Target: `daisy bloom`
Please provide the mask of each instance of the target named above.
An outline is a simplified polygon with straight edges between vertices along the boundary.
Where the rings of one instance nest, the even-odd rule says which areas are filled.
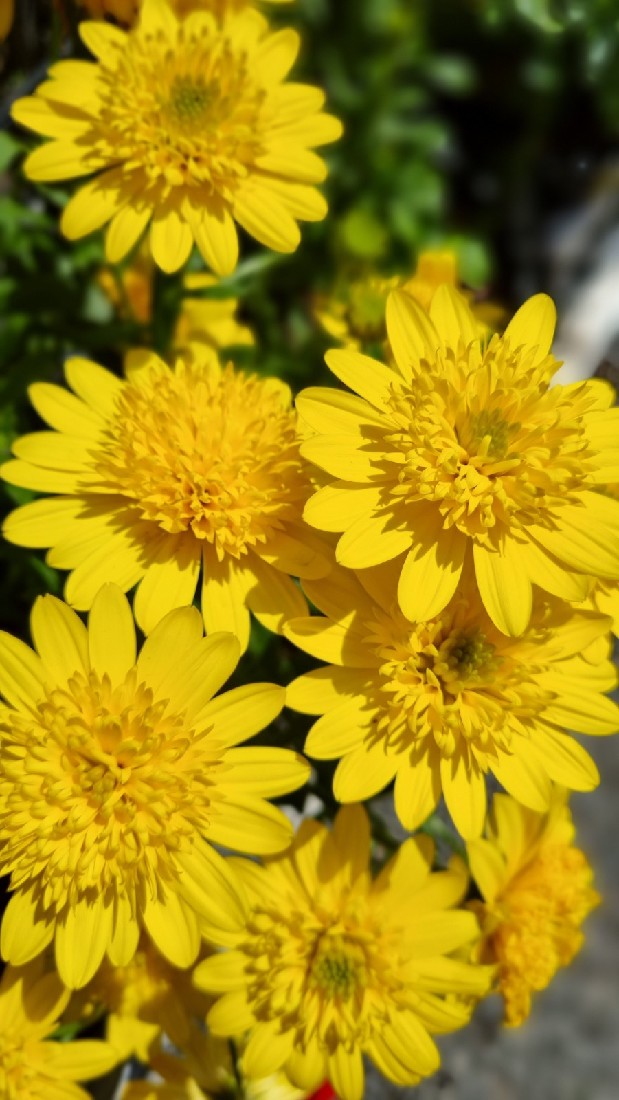
[[[201,603],[207,631],[232,630],[245,650],[249,637],[250,609],[268,629],[278,630],[285,618],[306,613],[306,602],[290,575],[312,577],[326,573],[331,564],[318,537],[304,526],[301,510],[311,491],[307,464],[300,458],[290,389],[278,379],[252,376],[220,365],[212,348],[196,345],[170,368],[149,351],[128,356],[127,378],[121,379],[92,362],[71,358],[64,367],[73,394],[54,384],[34,384],[28,391],[37,411],[56,430],[25,435],[13,445],[16,460],[5,463],[0,472],[7,482],[61,495],[29,503],[9,514],[2,530],[9,541],[29,547],[51,547],[46,559],[54,567],[71,570],[65,589],[66,600],[78,609],[87,610],[104,581],[116,582],[126,591],[138,584],[134,610],[140,627],[148,633],[168,610],[192,603],[201,576]]]
[[[290,620],[284,633],[297,647],[330,664],[298,677],[287,689],[287,705],[302,712],[322,715],[308,734],[305,751],[316,759],[340,759],[334,778],[334,797],[345,803],[369,799],[395,779],[395,810],[405,829],[416,830],[433,811],[442,792],[457,829],[465,838],[481,834],[486,812],[486,773],[491,772],[515,798],[539,812],[548,809],[552,780],[576,790],[592,790],[600,779],[593,760],[566,730],[602,736],[619,731],[619,705],[601,693],[617,686],[617,671],[609,659],[608,618],[591,612],[577,612],[553,598],[538,599],[527,631],[517,639],[502,634],[488,617],[471,578],[467,578],[448,606],[435,618],[415,623],[406,620],[396,602],[396,578],[388,566],[354,573],[338,567],[324,580],[305,584],[309,599],[326,615]]]
[[[328,474],[328,482],[309,500],[304,513],[308,523],[324,531],[343,532],[336,547],[337,560],[348,568],[361,570],[390,560],[399,579],[398,601],[410,621],[425,621],[439,614],[455,592],[465,561],[473,564],[483,603],[499,630],[515,636],[525,631],[531,615],[533,583],[567,601],[586,597],[589,576],[619,579],[619,502],[597,491],[619,467],[619,409],[613,409],[614,389],[602,380],[549,387],[558,364],[549,353],[556,315],[551,300],[540,294],[523,305],[500,338],[496,334],[487,344],[480,338],[477,323],[462,296],[452,288],[441,285],[432,299],[429,316],[405,293],[394,291],[387,304],[387,329],[397,365],[393,368],[348,350],[330,351],[326,359],[334,374],[357,393],[315,387],[301,393],[296,407],[314,437],[303,443],[302,453]]]
[[[248,1041],[240,1063],[246,1076],[259,1078],[282,1069],[299,1088],[313,1090],[327,1077],[340,1100],[360,1100],[364,1093],[363,1053],[369,1056],[388,1079],[400,1085],[412,1085],[439,1067],[439,1053],[429,1033],[450,1031],[468,1022],[472,1000],[487,991],[491,969],[451,959],[451,953],[474,942],[480,933],[473,913],[455,910],[467,889],[467,873],[461,861],[454,861],[447,871],[431,873],[435,846],[427,837],[407,840],[374,881],[369,870],[371,836],[367,814],[360,806],[341,809],[330,832],[315,820],[303,820],[290,851],[261,867],[244,859],[233,862],[245,884],[249,907],[245,930],[232,950],[206,959],[196,967],[195,981],[202,990],[223,994],[206,1018],[212,1032],[226,1037],[247,1029]]]
[[[519,805],[506,795],[495,795],[486,837],[468,843],[470,869],[484,900],[471,903],[479,917],[483,932],[481,958],[498,965],[498,988],[504,999],[506,1024],[513,1027],[522,1024],[530,1014],[532,994],[548,987],[558,968],[569,965],[585,941],[580,927],[586,917],[602,900],[592,887],[593,873],[583,853],[573,844],[575,832],[564,791],[556,790],[547,814],[537,814]]]
[[[73,994],[64,1017],[70,1021],[80,1020],[86,1022],[105,1014],[106,1038],[123,1059],[134,1055],[147,1064],[152,1046],[164,1033],[177,1044],[182,1044],[190,1035],[196,1021],[204,1018],[213,1000],[196,989],[191,980],[191,971],[173,966],[155,947],[143,932],[136,953],[127,966],[115,966],[106,958],[89,984]]]
[[[145,0],[136,28],[128,33],[106,23],[82,23],[79,33],[98,62],[63,60],[52,67],[49,78],[33,95],[16,101],[11,110],[16,121],[52,140],[30,153],[23,171],[34,181],[58,181],[98,173],[71,198],[62,215],[61,230],[72,241],[106,226],[106,259],[114,264],[127,255],[150,223],[150,246],[154,260],[165,272],[175,272],[185,264],[195,242],[207,265],[220,275],[232,273],[238,260],[237,223],[261,243],[278,252],[293,252],[301,241],[297,220],[323,220],[327,205],[314,185],[326,179],[326,166],[311,148],[338,139],[341,123],[321,111],[325,95],[317,88],[283,82],[299,50],[299,36],[291,29],[269,34],[266,19],[250,9],[219,24],[209,12],[196,12],[181,20],[165,0]]]
[[[10,634],[0,633],[0,690],[7,703],[0,712],[0,874],[9,874],[12,895],[1,921],[0,948],[4,959],[19,966],[54,944],[57,969],[68,988],[81,988],[91,979],[106,955],[114,966],[128,966],[135,954],[142,929],[173,966],[189,967],[199,954],[201,935],[226,943],[244,921],[244,894],[236,876],[212,843],[251,853],[270,853],[287,847],[293,830],[283,813],[263,800],[303,785],[310,771],[304,759],[287,749],[235,747],[265,727],[282,709],[284,690],[272,684],[246,685],[212,698],[234,670],[240,654],[237,639],[223,632],[204,639],[198,610],[189,607],[169,614],[149,637],[137,657],[134,622],[126,599],[116,585],[107,585],[97,594],[87,627],[61,600],[46,595],[35,602],[30,623],[36,652]]]
[[[55,973],[46,972],[41,959],[22,967],[6,967],[0,980],[0,1095],[7,1100],[89,1100],[90,1094],[76,1083],[81,1080],[85,1082],[110,1071],[119,1062],[118,1053],[106,1042],[91,1040],[64,1042],[47,1041],[56,1029],[70,994]]]

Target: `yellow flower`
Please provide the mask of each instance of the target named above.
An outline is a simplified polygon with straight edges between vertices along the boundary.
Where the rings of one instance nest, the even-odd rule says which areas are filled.
[[[485,774],[491,771],[515,798],[539,812],[548,808],[552,780],[577,790],[591,790],[600,782],[596,766],[587,753],[565,730],[601,735],[619,731],[619,706],[601,693],[616,686],[618,673],[608,657],[608,619],[595,613],[577,612],[559,601],[538,599],[528,630],[517,640],[500,633],[486,614],[473,582],[465,582],[448,606],[433,619],[411,624],[397,607],[394,572],[387,566],[354,573],[338,567],[322,581],[305,584],[309,599],[327,616],[290,620],[285,635],[304,651],[332,664],[299,677],[287,688],[287,704],[301,712],[323,715],[309,732],[305,752],[319,759],[341,759],[334,776],[334,794],[340,802],[362,801],[373,796],[395,778],[395,811],[406,829],[420,826],[437,804],[441,791],[458,830],[467,838],[481,834],[486,810]]]
[[[133,24],[142,5],[142,0],[80,0],[80,6],[88,11],[92,19],[102,19],[107,15],[111,15],[121,23],[126,26]],[[170,5],[180,18],[194,11],[209,11],[222,20],[228,13],[241,11],[252,4],[252,0],[170,0]],[[266,3],[289,3],[293,0],[262,0]]]
[[[63,1043],[46,1041],[55,1030],[70,994],[55,973],[45,973],[42,961],[38,960],[23,967],[6,967],[0,981],[0,1096],[9,1100],[89,1100],[89,1094],[75,1083],[81,1080],[88,1080],[106,1073],[114,1067],[118,1060],[117,1052],[107,1043],[94,1040],[83,1040]]]
[[[7,702],[0,713],[0,874],[10,874],[12,896],[2,919],[0,946],[4,959],[19,965],[40,954],[54,940],[56,966],[67,987],[80,988],[91,979],[106,954],[114,966],[127,966],[135,954],[141,929],[174,966],[189,967],[197,957],[202,934],[224,944],[244,920],[243,895],[236,876],[211,842],[248,852],[270,853],[287,847],[292,830],[283,814],[263,799],[298,788],[307,778],[309,767],[297,754],[283,749],[235,747],[266,726],[281,711],[284,689],[268,684],[247,685],[212,698],[238,664],[239,646],[232,634],[219,633],[203,640],[200,616],[192,607],[170,613],[147,640],[136,660],[135,628],[127,600],[114,584],[98,593],[86,628],[76,614],[54,596],[36,600],[30,621],[36,652],[9,634],[0,633],[0,690]]]
[[[191,971],[174,967],[156,949],[148,937],[142,934],[135,956],[127,966],[114,966],[106,958],[89,984],[74,994],[66,1012],[66,1019],[88,1021],[104,1012],[106,1016],[106,1038],[123,1059],[134,1055],[148,1064],[152,1045],[165,1033],[177,1046],[188,1040],[196,1020],[203,1020],[213,1000],[196,989],[191,980]]]
[[[106,265],[97,273],[96,282],[120,317],[148,324],[152,318],[154,265],[149,251],[142,245],[131,263],[123,270]]]
[[[206,1017],[213,1034],[236,1035],[242,1027],[250,1033],[240,1064],[248,1078],[261,1078],[282,1069],[296,1086],[312,1091],[328,1077],[340,1100],[359,1100],[363,1095],[363,1053],[368,1055],[387,1078],[402,1086],[415,1083],[438,1068],[440,1055],[429,1033],[450,1031],[468,1022],[472,998],[483,995],[489,986],[489,968],[468,965],[447,956],[479,936],[474,914],[451,909],[461,901],[467,886],[467,872],[459,860],[446,871],[431,874],[434,848],[428,837],[409,839],[373,882],[369,872],[370,834],[368,817],[361,807],[348,807],[338,813],[332,832],[314,821],[304,820],[288,853],[260,867],[246,860],[233,861],[245,884],[250,907],[245,932],[232,951],[211,957],[197,966],[194,979],[201,989],[224,994]]]
[[[611,628],[614,635],[619,637],[619,582],[607,581],[594,581],[588,600],[583,605],[610,617],[612,624]]]
[[[326,332],[348,348],[358,349],[365,343],[386,343],[385,307],[391,290],[399,289],[413,298],[427,312],[438,287],[445,284],[460,289],[477,319],[480,337],[496,330],[503,315],[501,308],[490,302],[475,302],[473,293],[462,288],[458,274],[458,262],[456,253],[450,250],[427,250],[420,253],[414,275],[407,279],[403,276],[388,277],[372,274],[353,281],[344,280],[332,295],[318,297],[314,314]]]
[[[193,344],[193,357],[179,358],[172,369],[148,351],[128,358],[128,378],[123,381],[94,363],[74,358],[65,364],[67,378],[76,396],[55,385],[35,384],[28,391],[37,410],[57,432],[32,433],[14,443],[17,459],[2,466],[0,474],[12,483],[63,495],[30,503],[12,512],[3,525],[5,537],[21,546],[51,547],[47,560],[52,566],[72,570],[64,590],[69,604],[88,610],[101,584],[111,580],[127,590],[139,582],[134,607],[138,624],[148,633],[169,609],[192,603],[202,568],[202,608],[207,630],[233,630],[245,649],[249,635],[249,608],[266,627],[277,631],[286,617],[306,613],[306,601],[288,574],[316,577],[331,568],[316,536],[302,522],[302,508],[311,490],[305,462],[300,459],[290,389],[276,378],[260,378],[220,367],[212,349]]]
[[[601,900],[592,886],[593,873],[583,853],[573,845],[575,831],[563,791],[556,791],[547,815],[537,814],[520,806],[507,796],[496,794],[486,837],[469,843],[468,850],[472,873],[484,901],[472,903],[481,920],[483,932],[482,955],[486,961],[498,964],[498,988],[504,999],[506,1025],[518,1026],[528,1018],[533,993],[546,988],[559,968],[568,965],[580,949],[584,938],[580,929],[585,917]]]
[[[338,138],[342,129],[338,121],[320,111],[325,97],[318,88],[283,82],[297,55],[300,37],[291,29],[267,34],[267,23],[259,13],[248,10],[218,26],[212,14],[197,12],[183,20],[176,17],[166,0],[145,0],[137,27],[128,34],[109,24],[90,22],[82,24],[79,31],[98,63],[71,60],[57,63],[35,95],[18,100],[11,109],[15,120],[52,140],[32,152],[25,161],[25,175],[36,181],[64,180],[100,172],[71,198],[63,213],[60,228],[69,239],[76,240],[109,223],[105,243],[108,262],[121,261],[150,224],[150,246],[155,262],[166,272],[175,272],[186,262],[195,242],[208,266],[221,275],[233,272],[239,255],[236,222],[265,246],[280,252],[294,252],[301,238],[296,220],[322,220],[327,204],[313,185],[324,181],[327,167],[311,148]]]
[[[174,337],[174,343],[178,349],[194,343],[204,343],[216,349],[234,346],[252,346],[255,342],[253,332],[248,326],[240,324],[235,315],[238,307],[238,300],[232,297],[224,298],[213,298],[185,297],[182,302]],[[186,291],[193,292],[211,288],[216,285],[218,280],[212,275],[191,272],[184,277],[183,286]]]
[[[403,613],[414,622],[437,616],[455,592],[465,561],[473,562],[481,597],[497,628],[510,635],[521,635],[530,620],[533,583],[565,600],[583,599],[589,589],[586,576],[619,579],[619,502],[596,491],[619,471],[619,409],[613,409],[614,390],[602,380],[549,387],[558,364],[549,353],[556,315],[551,300],[540,294],[523,305],[500,338],[495,335],[487,345],[479,338],[478,326],[463,298],[454,289],[442,285],[433,297],[429,317],[408,295],[395,291],[387,303],[388,332],[397,369],[347,350],[330,351],[326,359],[333,373],[357,394],[318,388],[305,391],[298,399],[299,414],[315,435],[302,445],[302,453],[328,474],[328,482],[309,500],[304,513],[309,524],[326,531],[343,532],[335,550],[339,563],[360,570],[391,560],[399,578],[398,600]]]

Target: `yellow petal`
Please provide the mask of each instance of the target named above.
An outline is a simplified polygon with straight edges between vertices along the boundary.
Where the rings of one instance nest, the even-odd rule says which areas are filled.
[[[317,721],[309,732],[305,745],[305,751],[309,756],[322,760],[336,759],[361,747],[366,733],[376,712],[367,703],[363,696],[342,701]]]
[[[46,548],[65,536],[73,527],[83,507],[83,501],[68,498],[54,498],[33,501],[14,510],[6,517],[3,527],[3,534],[9,541],[17,545],[38,548]]]
[[[44,910],[31,893],[16,892],[10,898],[4,912],[0,929],[0,948],[3,959],[15,966],[21,966],[40,955],[51,942],[54,936],[55,924],[53,917],[45,914]]]
[[[328,1055],[328,1076],[338,1096],[345,1100],[363,1100],[364,1090],[364,1073],[363,1062],[360,1049],[356,1044],[349,1050],[345,1048],[342,1042],[338,1042],[333,1053]]]
[[[246,602],[247,593],[252,584],[251,572],[238,566],[227,557],[223,562],[219,563],[214,554],[204,552],[201,607],[207,632],[232,631],[238,638],[242,654],[246,649],[249,641],[250,625],[250,617]]]
[[[455,755],[451,758],[441,760],[441,777],[446,805],[459,832],[466,839],[472,839],[480,835],[483,829],[486,812],[486,795],[485,776],[473,760],[468,766],[461,757]]]
[[[393,392],[397,392],[401,385],[401,380],[395,371],[376,360],[354,351],[336,349],[326,352],[325,359],[328,367],[337,378],[376,409],[385,412]],[[368,409],[368,414],[372,416],[372,409]]]
[[[441,343],[440,337],[428,315],[414,299],[403,291],[395,290],[388,296],[386,310],[386,321],[389,340],[398,366],[404,377],[409,380],[419,369],[420,361],[432,357]]]
[[[413,764],[401,763],[396,776],[394,797],[396,814],[405,829],[412,831],[420,827],[436,807],[440,797],[441,789],[440,770],[432,761],[429,754],[423,752]]]
[[[227,792],[224,776],[221,781],[222,789],[227,793],[221,812],[214,814],[208,831],[208,839],[214,843],[238,851],[258,855],[271,855],[285,850],[290,844],[293,834],[293,828],[290,822],[279,809],[263,799],[246,796],[244,791],[240,791],[237,799]],[[299,773],[297,787],[306,782],[309,775],[309,766],[303,773]]]
[[[69,385],[78,396],[99,414],[105,416],[113,415],[117,409],[117,403],[125,384],[117,377],[109,371],[95,362],[79,357],[73,357],[65,361],[64,368],[66,377]]]
[[[551,795],[551,784],[546,772],[529,752],[529,742],[523,738],[514,747],[514,754],[499,753],[496,760],[492,762],[491,769],[501,784],[517,801],[538,812],[547,812]]]
[[[42,660],[50,682],[65,686],[68,680],[77,672],[88,673],[90,666],[88,647],[88,635],[85,627],[77,615],[60,600],[50,595],[46,595],[36,600],[31,613],[31,631],[35,646]]]
[[[187,223],[174,208],[163,212],[154,211],[150,232],[150,245],[153,258],[155,262],[165,273],[172,274],[179,270],[188,260],[193,244],[193,236]]]
[[[243,1052],[241,1062],[243,1071],[248,1078],[262,1078],[270,1076],[280,1070],[292,1052],[295,1035],[293,1028],[280,1032],[279,1027],[279,1021],[266,1021],[259,1027],[254,1029]]]
[[[506,541],[504,553],[489,551],[478,545],[473,546],[476,579],[485,608],[498,629],[509,636],[520,636],[526,629],[530,620],[532,605],[532,590],[531,583],[519,559],[519,546]]]
[[[472,876],[486,902],[493,904],[507,880],[507,875],[505,861],[498,850],[490,841],[483,838],[478,838],[467,842],[467,852]]]
[[[42,661],[31,649],[18,639],[3,631],[0,631],[0,693],[15,709],[31,711],[44,694],[47,679]]]
[[[91,666],[100,676],[108,675],[113,687],[123,682],[136,660],[136,637],[134,623],[128,601],[119,587],[114,584],[106,584],[100,590],[94,600],[88,619],[88,643]]]
[[[226,994],[216,1002],[207,1015],[207,1026],[212,1033],[223,1037],[232,1036],[239,1036],[251,1028],[255,1022],[255,1018],[248,1004],[246,993],[241,990]]]
[[[105,254],[108,262],[114,264],[120,262],[131,250],[140,238],[153,214],[152,206],[145,204],[138,199],[129,202],[113,216],[106,233],[105,244]]]
[[[370,747],[363,746],[356,749],[341,760],[336,769],[333,781],[334,794],[337,800],[345,803],[363,801],[375,795],[391,782],[397,772],[398,758],[387,754],[382,743],[379,742]]]
[[[457,587],[462,571],[467,543],[465,538],[454,527],[442,533],[438,542],[421,553],[417,547],[408,553],[403,565],[398,584],[398,602],[404,615],[412,621],[420,622],[434,618],[450,601]]]
[[[272,798],[288,793],[298,788],[309,778],[310,768],[306,760],[298,753],[291,750],[259,746],[228,749],[224,759],[225,769],[222,773],[222,783],[229,785],[243,798],[247,795],[255,797]]]
[[[287,253],[294,252],[300,242],[300,231],[292,216],[268,186],[268,179],[261,180],[257,177],[253,177],[242,186],[234,197],[234,217],[247,232],[261,243],[277,252]]]
[[[147,896],[141,914],[146,930],[161,953],[172,965],[182,968],[187,968],[193,964],[198,954],[201,940],[197,918],[193,909],[170,888],[166,889],[160,884],[158,897],[154,898]]]
[[[537,758],[552,780],[572,790],[589,791],[594,789],[599,785],[600,777],[598,770],[592,758],[574,738],[548,728],[542,730],[538,728],[531,744],[531,751]]]
[[[111,939],[113,908],[109,901],[105,902],[102,895],[89,900],[81,899],[71,905],[56,925],[55,952],[56,966],[63,982],[69,989],[80,989],[89,982],[99,967]]]
[[[119,1061],[119,1054],[111,1044],[103,1041],[81,1040],[61,1043],[46,1043],[44,1066],[45,1073],[69,1081],[83,1081],[100,1076],[110,1071]]]
[[[28,395],[33,405],[41,417],[54,429],[74,437],[88,440],[91,444],[97,438],[104,427],[105,421],[99,412],[89,407],[61,386],[45,383],[34,383],[28,387]]]
[[[177,536],[173,535],[161,542],[150,562],[136,592],[134,603],[135,618],[144,632],[149,634],[169,612],[177,608],[192,604],[198,583],[201,561],[201,555],[194,539],[185,537],[184,533]]]
[[[556,310],[552,299],[544,294],[537,294],[529,299],[521,306],[507,326],[503,336],[504,341],[509,342],[512,349],[537,347],[537,353],[533,361],[535,363],[539,362],[549,353],[552,343],[556,322]]]
[[[455,349],[463,342],[465,346],[479,341],[479,326],[463,296],[456,288],[442,283],[433,296],[430,308],[430,317],[443,342],[448,346]]]

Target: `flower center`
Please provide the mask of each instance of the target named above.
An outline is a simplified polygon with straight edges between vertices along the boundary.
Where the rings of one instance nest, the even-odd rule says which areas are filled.
[[[174,34],[134,32],[112,63],[100,62],[100,87],[101,108],[93,124],[98,150],[117,162],[140,166],[145,174],[145,187],[155,187],[162,198],[174,187],[206,188],[228,201],[262,150],[263,112],[266,94],[251,74],[245,48],[208,20],[199,26],[185,27],[182,20]]]
[[[14,872],[13,885],[39,881],[47,905],[60,907],[94,885],[119,886],[132,898],[138,888],[156,888],[156,877],[169,881],[176,877],[174,855],[197,831],[206,832],[212,818],[218,757],[205,746],[204,738],[185,726],[183,715],[169,712],[167,701],[154,701],[151,689],[138,683],[133,669],[123,684],[113,689],[108,678],[76,673],[64,687],[50,688],[32,716],[13,714],[0,725],[5,747],[0,766],[0,873]]]
[[[172,83],[166,107],[172,119],[180,124],[196,123],[201,120],[214,98],[213,91],[202,81],[182,76],[176,76]]]
[[[262,380],[210,364],[208,369],[178,363],[175,373],[163,369],[124,387],[104,443],[92,455],[96,490],[124,496],[137,508],[141,517],[171,534],[186,533],[211,544],[221,561],[227,553],[237,558],[266,541],[289,521],[298,519],[308,491],[305,470],[298,452],[295,421],[287,388],[275,380]]]
[[[366,642],[379,661],[378,675],[368,685],[369,704],[377,710],[371,736],[383,739],[391,752],[407,752],[427,739],[433,742],[443,756],[451,757],[457,748],[471,750],[481,764],[497,747],[508,748],[511,736],[511,718],[521,733],[529,718],[540,712],[548,698],[524,667],[501,651],[505,644],[500,634],[483,613],[469,607],[464,599],[434,620],[412,626],[403,616],[378,613],[373,621],[368,623]]]
[[[535,525],[553,526],[556,508],[577,500],[594,468],[593,453],[580,417],[592,407],[592,398],[584,392],[579,396],[560,386],[548,390],[548,380],[556,366],[551,357],[534,365],[534,351],[512,350],[496,336],[485,349],[475,340],[467,347],[438,351],[434,363],[422,362],[409,389],[395,385],[389,407],[393,426],[382,443],[379,470],[385,483],[386,506],[393,508],[394,499],[405,509],[418,502],[434,503],[442,519],[444,529],[454,527],[480,544],[500,549],[502,536]]]
[[[364,952],[359,946],[340,937],[324,936],[319,942],[315,957],[311,966],[309,980],[311,985],[318,987],[326,997],[349,1000],[359,987],[365,987],[367,978]]]

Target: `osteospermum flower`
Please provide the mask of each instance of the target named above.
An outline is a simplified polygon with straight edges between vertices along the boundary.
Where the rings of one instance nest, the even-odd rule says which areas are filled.
[[[155,262],[166,272],[175,272],[186,262],[195,241],[206,263],[218,274],[230,274],[238,260],[237,223],[269,249],[292,253],[301,239],[296,220],[322,220],[327,205],[314,185],[325,180],[326,166],[311,148],[336,139],[342,130],[338,121],[320,111],[325,97],[318,88],[283,82],[297,55],[300,37],[291,29],[267,34],[267,23],[259,13],[248,10],[219,24],[209,12],[196,12],[181,20],[164,0],[145,0],[136,29],[127,33],[106,23],[84,23],[79,32],[99,62],[59,62],[34,96],[18,100],[11,109],[15,120],[52,140],[30,154],[23,167],[28,178],[38,181],[60,180],[100,173],[73,196],[62,214],[61,229],[71,241],[109,224],[105,244],[108,262],[123,259],[150,223],[150,246]]]
[[[106,958],[89,984],[74,994],[67,1008],[66,1020],[86,1023],[105,1014],[105,1033],[107,1039],[123,1058],[134,1056],[148,1064],[151,1048],[163,1034],[179,1045],[188,1040],[197,1020],[204,1018],[213,1000],[196,989],[191,980],[191,971],[173,966],[155,947],[143,932],[133,959],[125,966],[115,966]]]
[[[56,1029],[70,994],[55,973],[46,973],[40,959],[22,967],[6,967],[0,981],[0,1096],[9,1100],[89,1100],[89,1093],[77,1084],[80,1080],[86,1081],[106,1073],[118,1063],[118,1054],[109,1043],[93,1040],[83,1040],[61,1043],[48,1040]]]
[[[90,980],[106,954],[114,966],[127,966],[135,954],[142,929],[174,966],[189,967],[198,955],[202,933],[224,943],[244,919],[242,887],[211,841],[247,852],[272,852],[287,847],[292,830],[285,816],[263,798],[293,790],[306,780],[309,768],[300,756],[284,749],[235,747],[263,728],[280,712],[284,692],[273,684],[248,685],[212,698],[238,664],[239,646],[233,635],[220,633],[204,639],[199,613],[191,607],[169,614],[147,640],[136,659],[135,628],[127,601],[116,586],[108,585],[96,596],[86,629],[76,613],[50,595],[35,601],[31,624],[36,652],[9,634],[0,633],[0,690],[7,703],[0,713],[0,874],[9,874],[12,896],[2,919],[0,945],[4,959],[19,965],[40,954],[53,940],[58,971],[67,986],[78,989]]]
[[[364,1095],[363,1053],[368,1055],[388,1079],[402,1085],[416,1083],[439,1066],[439,1054],[429,1032],[450,1031],[468,1022],[472,999],[488,989],[489,970],[448,958],[452,952],[475,941],[479,931],[472,913],[454,910],[466,891],[467,873],[458,860],[445,872],[431,873],[434,847],[427,837],[408,840],[373,882],[369,871],[370,831],[367,815],[361,807],[347,807],[337,815],[332,833],[316,821],[304,820],[289,853],[260,867],[248,861],[234,861],[245,883],[250,908],[245,930],[232,951],[209,958],[198,965],[194,978],[201,989],[224,994],[207,1015],[208,1025],[215,1034],[233,1035],[245,1028],[249,1034],[241,1065],[247,1077],[262,1077],[282,1068],[294,1084],[312,1091],[327,1076],[341,1100],[359,1100]]]
[[[615,391],[602,380],[549,387],[558,364],[549,353],[555,318],[553,303],[543,295],[528,300],[503,333],[484,344],[468,305],[454,289],[444,286],[436,290],[428,316],[409,296],[395,291],[387,303],[387,329],[397,365],[395,369],[350,351],[330,351],[326,360],[338,378],[357,392],[353,395],[323,388],[306,390],[298,399],[299,412],[315,436],[303,444],[302,453],[329,474],[329,481],[306,505],[307,522],[325,531],[342,532],[336,551],[337,560],[350,569],[364,569],[390,560],[399,577],[398,602],[411,621],[425,621],[440,613],[456,590],[465,562],[472,562],[481,596],[491,618],[502,632],[516,636],[525,630],[531,614],[533,583],[566,600],[583,599],[589,587],[585,576],[619,579],[619,502],[597,492],[619,465],[619,409],[611,409]]]
[[[559,968],[567,966],[579,951],[584,941],[581,926],[586,916],[601,900],[592,886],[593,873],[583,853],[573,843],[575,832],[564,792],[557,789],[547,814],[541,815],[524,808],[505,795],[495,795],[486,836],[468,844],[468,853],[472,873],[484,901],[471,903],[480,919],[483,931],[481,954],[484,959],[498,965],[498,988],[504,999],[506,1025],[519,1026],[529,1016],[533,994],[547,987]]]
[[[548,809],[552,780],[576,790],[592,790],[600,780],[594,761],[566,730],[602,735],[619,731],[619,706],[601,693],[617,685],[617,672],[609,658],[608,618],[589,612],[575,612],[557,600],[538,600],[528,630],[517,640],[502,634],[488,617],[470,578],[439,616],[415,624],[405,619],[397,605],[394,575],[386,567],[354,573],[338,568],[328,578],[305,585],[309,598],[326,616],[290,620],[284,632],[297,646],[330,665],[300,676],[287,688],[287,703],[298,711],[322,715],[309,733],[305,752],[319,759],[340,759],[334,778],[334,794],[341,803],[367,800],[395,779],[395,810],[405,829],[417,829],[434,809],[442,792],[457,829],[465,836],[478,836],[483,828],[486,806],[486,773],[491,772],[515,798],[539,812]]]
[[[72,570],[65,589],[67,601],[79,609],[88,609],[102,583],[111,580],[127,590],[139,582],[134,609],[140,626],[148,633],[169,609],[192,603],[202,571],[201,602],[207,630],[232,630],[245,648],[249,635],[249,608],[268,629],[278,630],[285,618],[306,612],[305,600],[289,575],[314,576],[327,572],[331,565],[302,521],[302,507],[311,490],[305,462],[300,459],[289,387],[277,379],[252,377],[219,364],[211,348],[193,345],[194,356],[179,358],[172,369],[150,352],[129,357],[128,377],[123,381],[92,362],[73,358],[66,363],[66,376],[76,396],[55,385],[35,384],[28,391],[37,410],[58,433],[42,432],[26,436],[13,445],[17,460],[3,465],[1,473],[9,482],[63,495],[26,504],[9,515],[4,526],[4,536],[20,545],[51,548],[47,560],[52,566]]]

